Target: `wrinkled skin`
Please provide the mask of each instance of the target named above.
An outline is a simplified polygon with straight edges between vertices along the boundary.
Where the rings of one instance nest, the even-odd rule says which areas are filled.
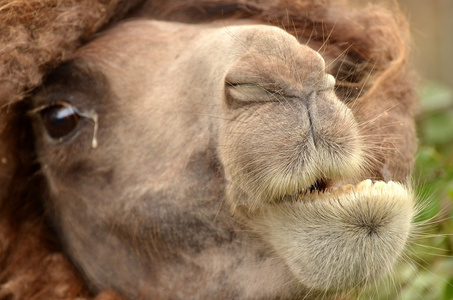
[[[195,25],[143,20],[126,22],[104,33],[77,51],[74,56],[50,74],[42,88],[32,98],[32,115],[39,161],[48,187],[47,211],[68,255],[94,291],[112,289],[129,298],[244,298],[313,297],[345,291],[371,283],[388,274],[404,248],[413,216],[413,199],[408,182],[413,146],[406,141],[414,140],[412,120],[390,99],[343,101],[335,93],[335,78],[328,74],[336,59],[317,52],[277,27],[242,23]],[[386,155],[388,164],[370,157],[370,152],[377,157]]]

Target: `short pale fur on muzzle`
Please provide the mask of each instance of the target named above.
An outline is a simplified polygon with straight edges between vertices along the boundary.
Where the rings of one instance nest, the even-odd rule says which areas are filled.
[[[271,244],[279,256],[283,257],[289,268],[302,284],[314,290],[331,291],[350,289],[375,282],[390,272],[403,250],[410,231],[414,205],[412,192],[401,183],[364,180],[364,143],[352,111],[334,95],[334,78],[326,72],[324,59],[316,52],[305,45],[301,45],[291,36],[275,28],[251,27],[250,32],[241,28],[228,30],[235,38],[232,43],[247,40],[247,52],[230,68],[226,78],[227,84],[227,99],[232,107],[241,103],[264,103],[260,111],[243,112],[234,122],[225,122],[220,135],[221,155],[229,183],[227,191],[232,210],[244,218],[245,222]],[[264,108],[267,103],[277,103],[274,108]],[[226,114],[230,119],[238,112],[233,111]],[[245,122],[238,131],[237,122]]]
[[[410,231],[413,214],[413,194],[402,185],[394,182],[374,182],[366,180],[355,186],[346,185],[334,190],[320,193],[316,192],[295,197],[285,203],[263,205],[255,215],[254,225],[260,232],[284,258],[294,275],[305,285],[317,290],[340,290],[351,289],[373,283],[390,273],[395,263],[402,253]]]

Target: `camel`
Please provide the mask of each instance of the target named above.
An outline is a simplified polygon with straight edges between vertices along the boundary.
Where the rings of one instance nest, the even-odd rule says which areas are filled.
[[[407,25],[399,12],[377,6],[359,7],[343,2],[282,1],[173,1],[90,2],[55,1],[54,7],[37,0],[28,9],[21,0],[0,5],[3,16],[25,16],[34,5],[42,5],[34,18],[15,18],[10,30],[17,30],[25,42],[12,45],[1,57],[9,62],[3,83],[0,156],[2,162],[0,199],[2,264],[0,296],[15,299],[73,299],[77,298],[116,299],[306,299],[333,298],[370,285],[388,275],[402,255],[413,227],[415,201],[410,179],[417,142],[414,126],[416,110],[415,77],[408,66]]]

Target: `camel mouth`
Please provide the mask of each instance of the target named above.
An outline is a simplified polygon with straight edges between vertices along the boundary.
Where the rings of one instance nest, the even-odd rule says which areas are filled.
[[[360,181],[351,180],[346,182],[341,180],[335,180],[328,178],[319,178],[305,188],[295,193],[285,195],[279,198],[276,202],[279,203],[289,201],[289,202],[300,201],[316,201],[316,199],[329,199],[337,197],[341,194],[345,194],[357,192],[358,190],[362,191],[376,187],[383,189],[389,188],[394,189],[395,185],[402,186],[404,185],[402,183],[394,181],[384,181],[368,179],[364,179]]]
[[[346,290],[375,282],[390,272],[405,247],[414,214],[414,197],[411,190],[402,183],[390,181],[386,182],[367,179],[355,185],[331,180],[317,180],[302,192],[292,196],[284,202],[269,204],[262,208],[254,221],[256,226],[265,238],[284,259],[295,276],[304,285],[316,290]]]
[[[322,193],[328,193],[336,189],[334,181],[330,179],[324,178],[319,178],[314,181],[310,184],[308,184],[306,188],[301,189],[295,193],[289,193],[277,198],[276,204],[277,203],[289,201],[293,201],[302,197],[307,196],[311,196]]]
[[[329,188],[332,188],[333,184],[332,180],[327,179],[323,178],[321,178],[317,180],[309,187],[308,192],[311,193],[319,193],[328,192]]]

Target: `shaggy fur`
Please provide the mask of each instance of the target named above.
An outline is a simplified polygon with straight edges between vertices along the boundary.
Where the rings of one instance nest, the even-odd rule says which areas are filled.
[[[318,48],[325,56],[339,58],[340,63],[332,63],[330,73],[335,74],[337,93],[346,101],[358,98],[364,102],[355,116],[359,124],[366,122],[376,109],[377,101],[385,103],[381,110],[388,111],[390,121],[397,115],[399,124],[392,122],[370,131],[376,138],[363,156],[369,166],[369,177],[386,180],[392,179],[408,184],[416,144],[412,119],[415,112],[415,98],[413,77],[407,73],[407,26],[404,19],[383,9],[372,7],[355,10],[325,1],[318,2],[306,1],[176,1],[150,1],[139,7],[141,1],[17,1],[0,1],[0,64],[7,67],[0,69],[0,292],[0,298],[23,299],[72,299],[78,297],[93,297],[85,283],[62,251],[60,244],[45,218],[46,213],[40,197],[48,192],[43,190],[43,178],[33,175],[39,170],[30,126],[26,118],[27,105],[22,101],[32,89],[40,85],[48,72],[67,57],[71,56],[75,49],[109,24],[122,19],[127,14],[167,20],[198,23],[222,18],[247,19],[277,25],[303,40],[310,40],[312,48]],[[389,131],[409,139],[400,143],[379,138]],[[97,295],[96,299],[117,299],[116,294],[106,291]],[[394,101],[398,101],[399,105],[393,108]]]
[[[31,195],[25,196],[22,191],[33,173],[34,155],[26,150],[19,152],[14,149],[25,149],[31,144],[24,135],[24,109],[19,102],[35,87],[41,83],[45,74],[74,50],[83,41],[115,19],[120,19],[140,1],[72,1],[58,0],[50,1],[6,0],[0,2],[0,99],[0,203],[1,207],[0,248],[0,263],[2,270],[0,277],[0,297],[14,299],[65,299],[88,295],[79,277],[61,252],[40,215],[43,210],[35,205],[40,191],[30,191]],[[99,299],[115,299],[107,294]]]

